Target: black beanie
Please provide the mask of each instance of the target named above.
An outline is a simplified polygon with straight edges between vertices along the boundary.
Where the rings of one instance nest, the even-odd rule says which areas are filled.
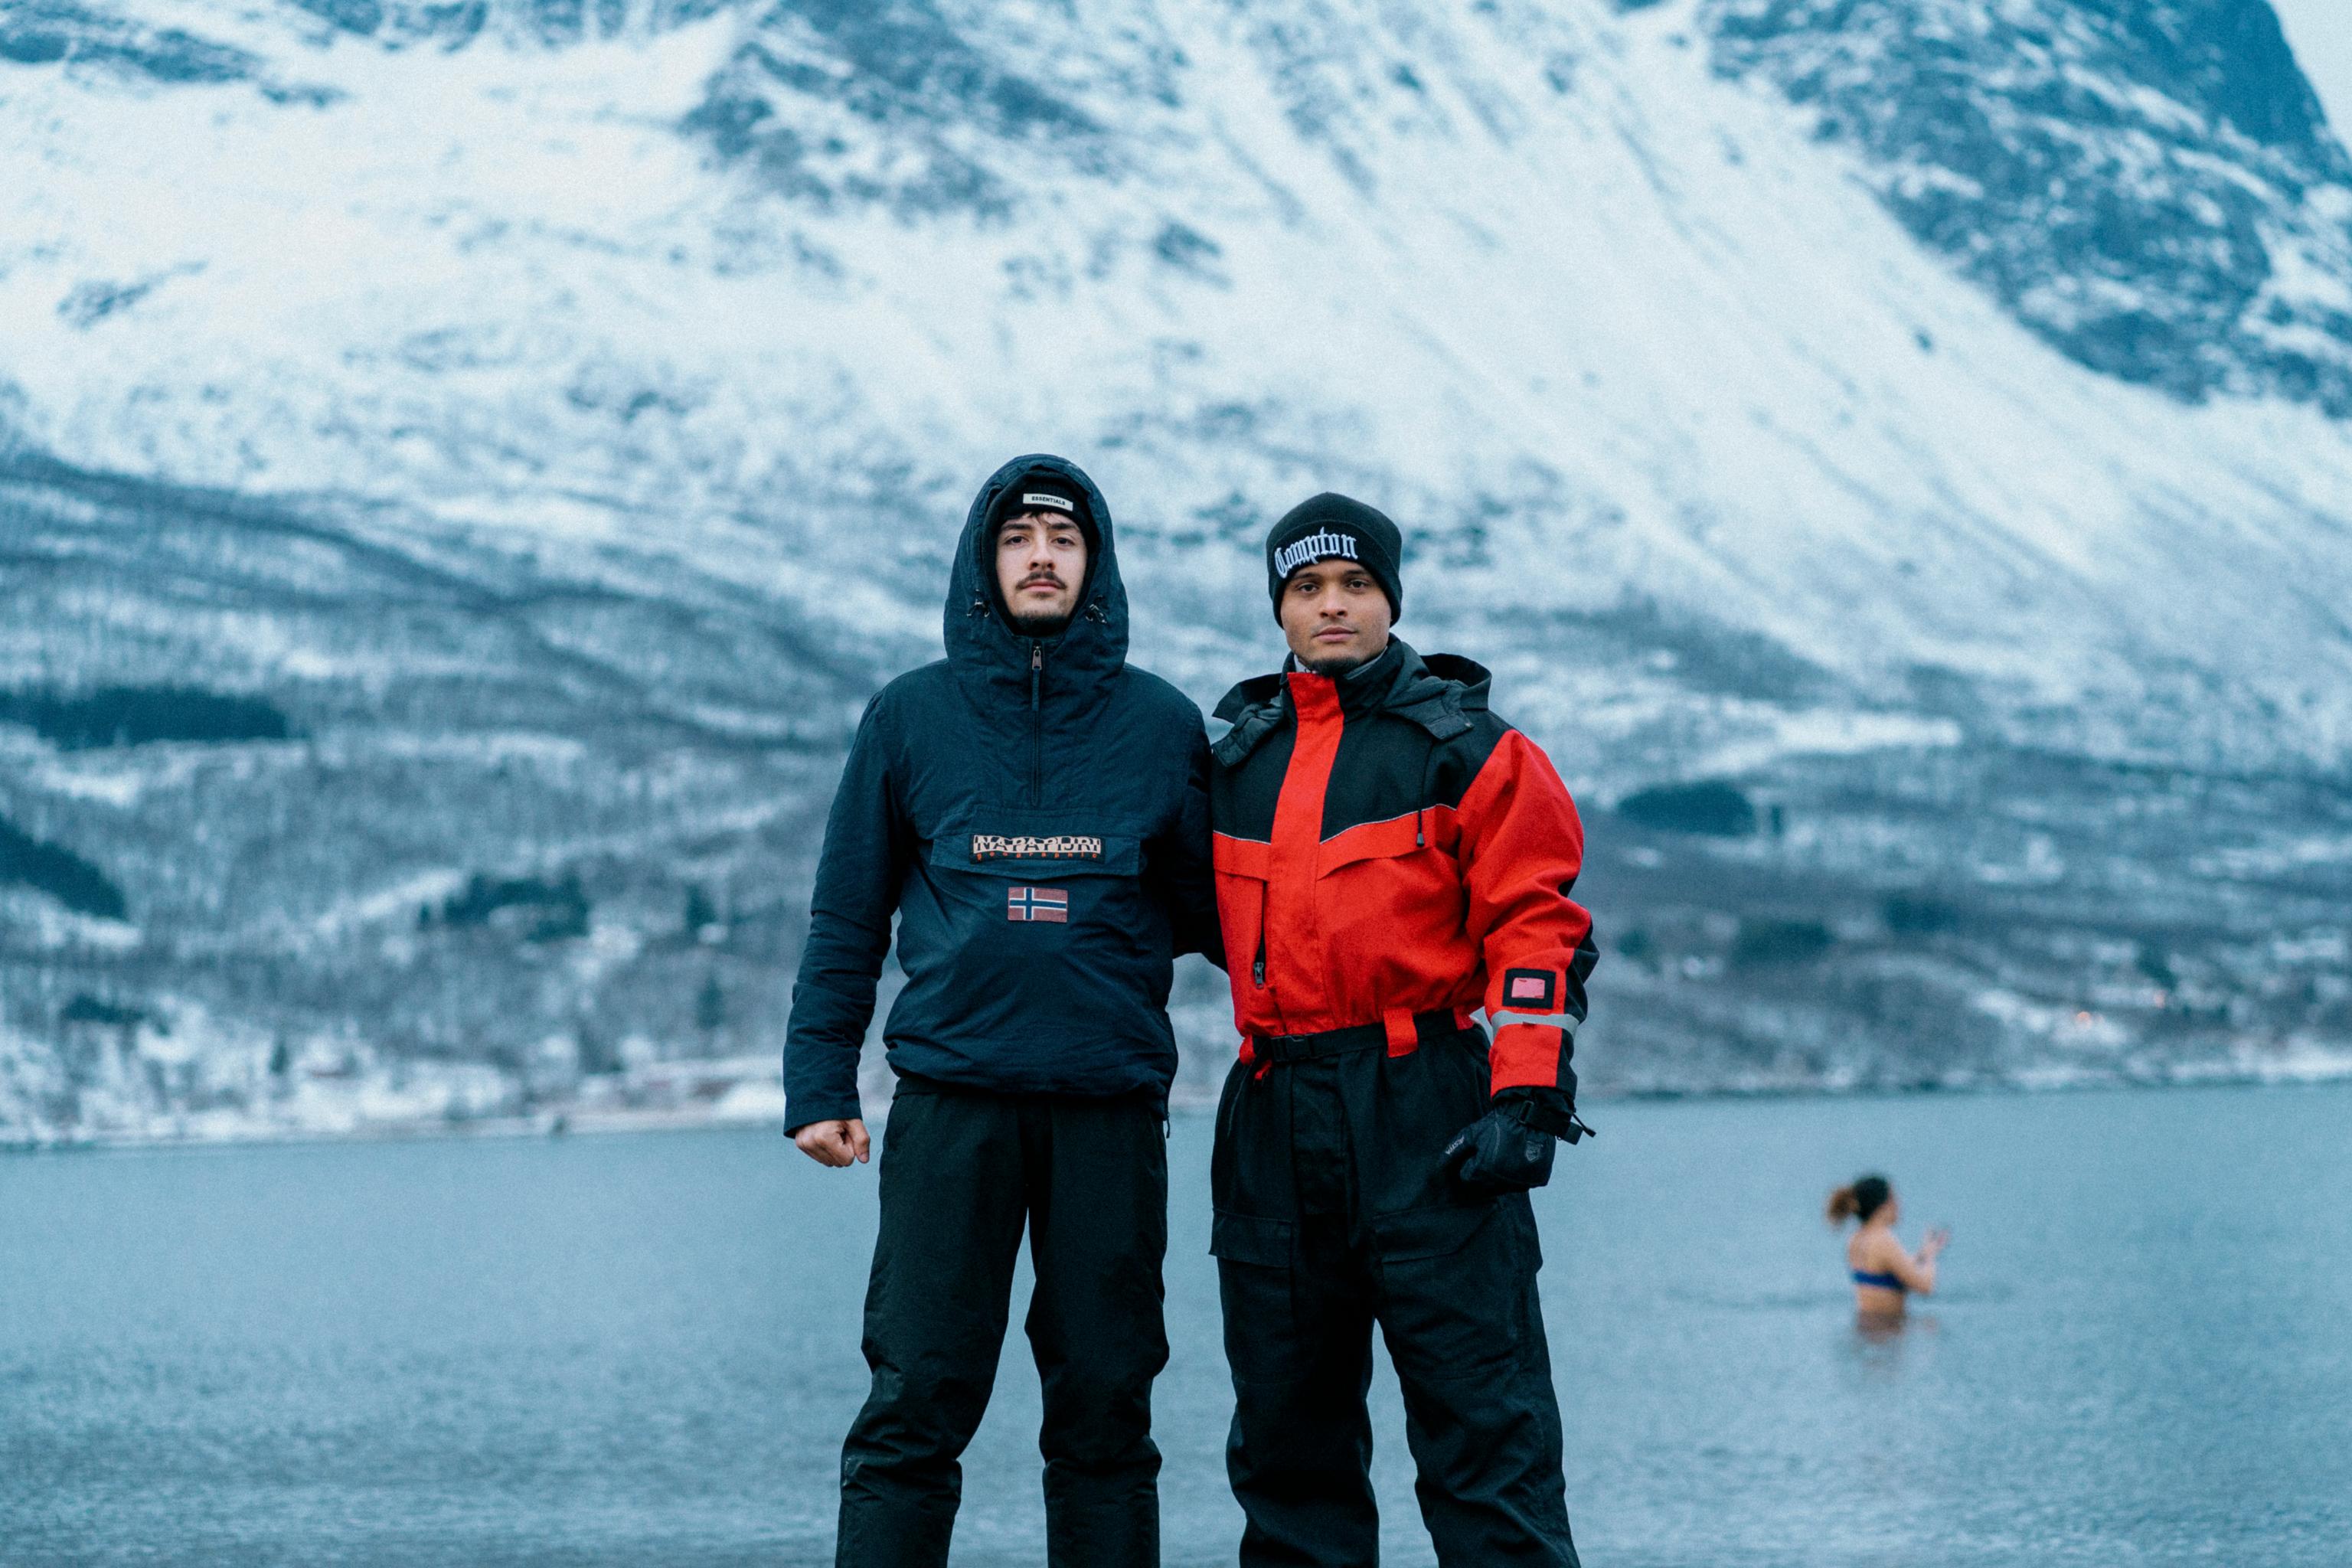
[[[1272,527],[1265,546],[1270,594],[1278,623],[1282,591],[1290,575],[1301,567],[1324,559],[1338,558],[1357,562],[1380,584],[1391,605],[1392,622],[1402,618],[1401,531],[1390,519],[1373,508],[1337,493],[1324,491],[1296,506]]]
[[[992,507],[988,528],[990,541],[1008,519],[1027,513],[1066,514],[1076,519],[1091,552],[1099,548],[1098,536],[1090,508],[1081,489],[1067,479],[1049,471],[1025,473],[1006,486]]]

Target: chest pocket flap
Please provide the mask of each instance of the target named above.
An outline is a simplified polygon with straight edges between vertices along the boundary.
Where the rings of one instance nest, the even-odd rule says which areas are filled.
[[[1419,813],[1361,825],[1346,829],[1323,841],[1318,847],[1317,868],[1318,877],[1328,875],[1340,868],[1360,860],[1400,858],[1414,855],[1425,847],[1424,819],[1434,816],[1435,813]]]

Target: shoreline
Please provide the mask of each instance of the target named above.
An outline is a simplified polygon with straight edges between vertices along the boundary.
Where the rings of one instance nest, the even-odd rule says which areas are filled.
[[[109,1131],[63,1137],[0,1136],[0,1156],[389,1143],[436,1141],[561,1139],[575,1136],[604,1137],[698,1131],[762,1131],[781,1136],[785,1121],[782,1115],[716,1113],[689,1109],[590,1110],[551,1108],[520,1115],[378,1121],[339,1131],[312,1127],[256,1125],[215,1131],[163,1133]],[[1986,1079],[1962,1083],[1925,1080],[1915,1083],[1832,1085],[1774,1084],[1613,1089],[1584,1096],[1586,1105],[1806,1100],[1910,1099],[2157,1092],[2194,1089],[2281,1090],[2336,1088],[2352,1082],[2352,1062],[2291,1071],[2200,1071],[2168,1075],[2082,1074],[2041,1079]],[[1192,1119],[1214,1112],[1214,1098],[1187,1096],[1171,1100],[1171,1118]],[[887,1123],[887,1106],[867,1119],[878,1130]]]

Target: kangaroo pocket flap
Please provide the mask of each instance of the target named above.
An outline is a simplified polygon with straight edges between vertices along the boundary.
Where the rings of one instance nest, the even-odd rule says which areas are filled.
[[[929,858],[933,867],[1021,879],[1084,876],[1136,877],[1141,868],[1141,837],[1129,818],[1076,810],[978,806],[943,828],[932,841]]]
[[[1213,1216],[1211,1255],[1235,1263],[1287,1268],[1292,1260],[1294,1228],[1290,1223],[1220,1211]]]
[[[1489,1221],[1498,1205],[1490,1201],[1471,1205],[1442,1205],[1418,1208],[1371,1219],[1379,1257],[1391,1261],[1444,1257],[1458,1251]]]

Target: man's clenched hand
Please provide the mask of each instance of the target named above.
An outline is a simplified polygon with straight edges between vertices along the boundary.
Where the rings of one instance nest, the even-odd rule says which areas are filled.
[[[1549,1183],[1559,1138],[1575,1142],[1591,1131],[1575,1115],[1572,1098],[1557,1089],[1511,1089],[1496,1095],[1486,1114],[1456,1135],[1444,1152],[1440,1163],[1463,1187],[1475,1194],[1494,1195],[1539,1187]]]
[[[797,1148],[822,1164],[833,1167],[846,1167],[855,1163],[866,1163],[870,1157],[870,1138],[862,1119],[820,1121],[800,1127],[793,1136]]]

